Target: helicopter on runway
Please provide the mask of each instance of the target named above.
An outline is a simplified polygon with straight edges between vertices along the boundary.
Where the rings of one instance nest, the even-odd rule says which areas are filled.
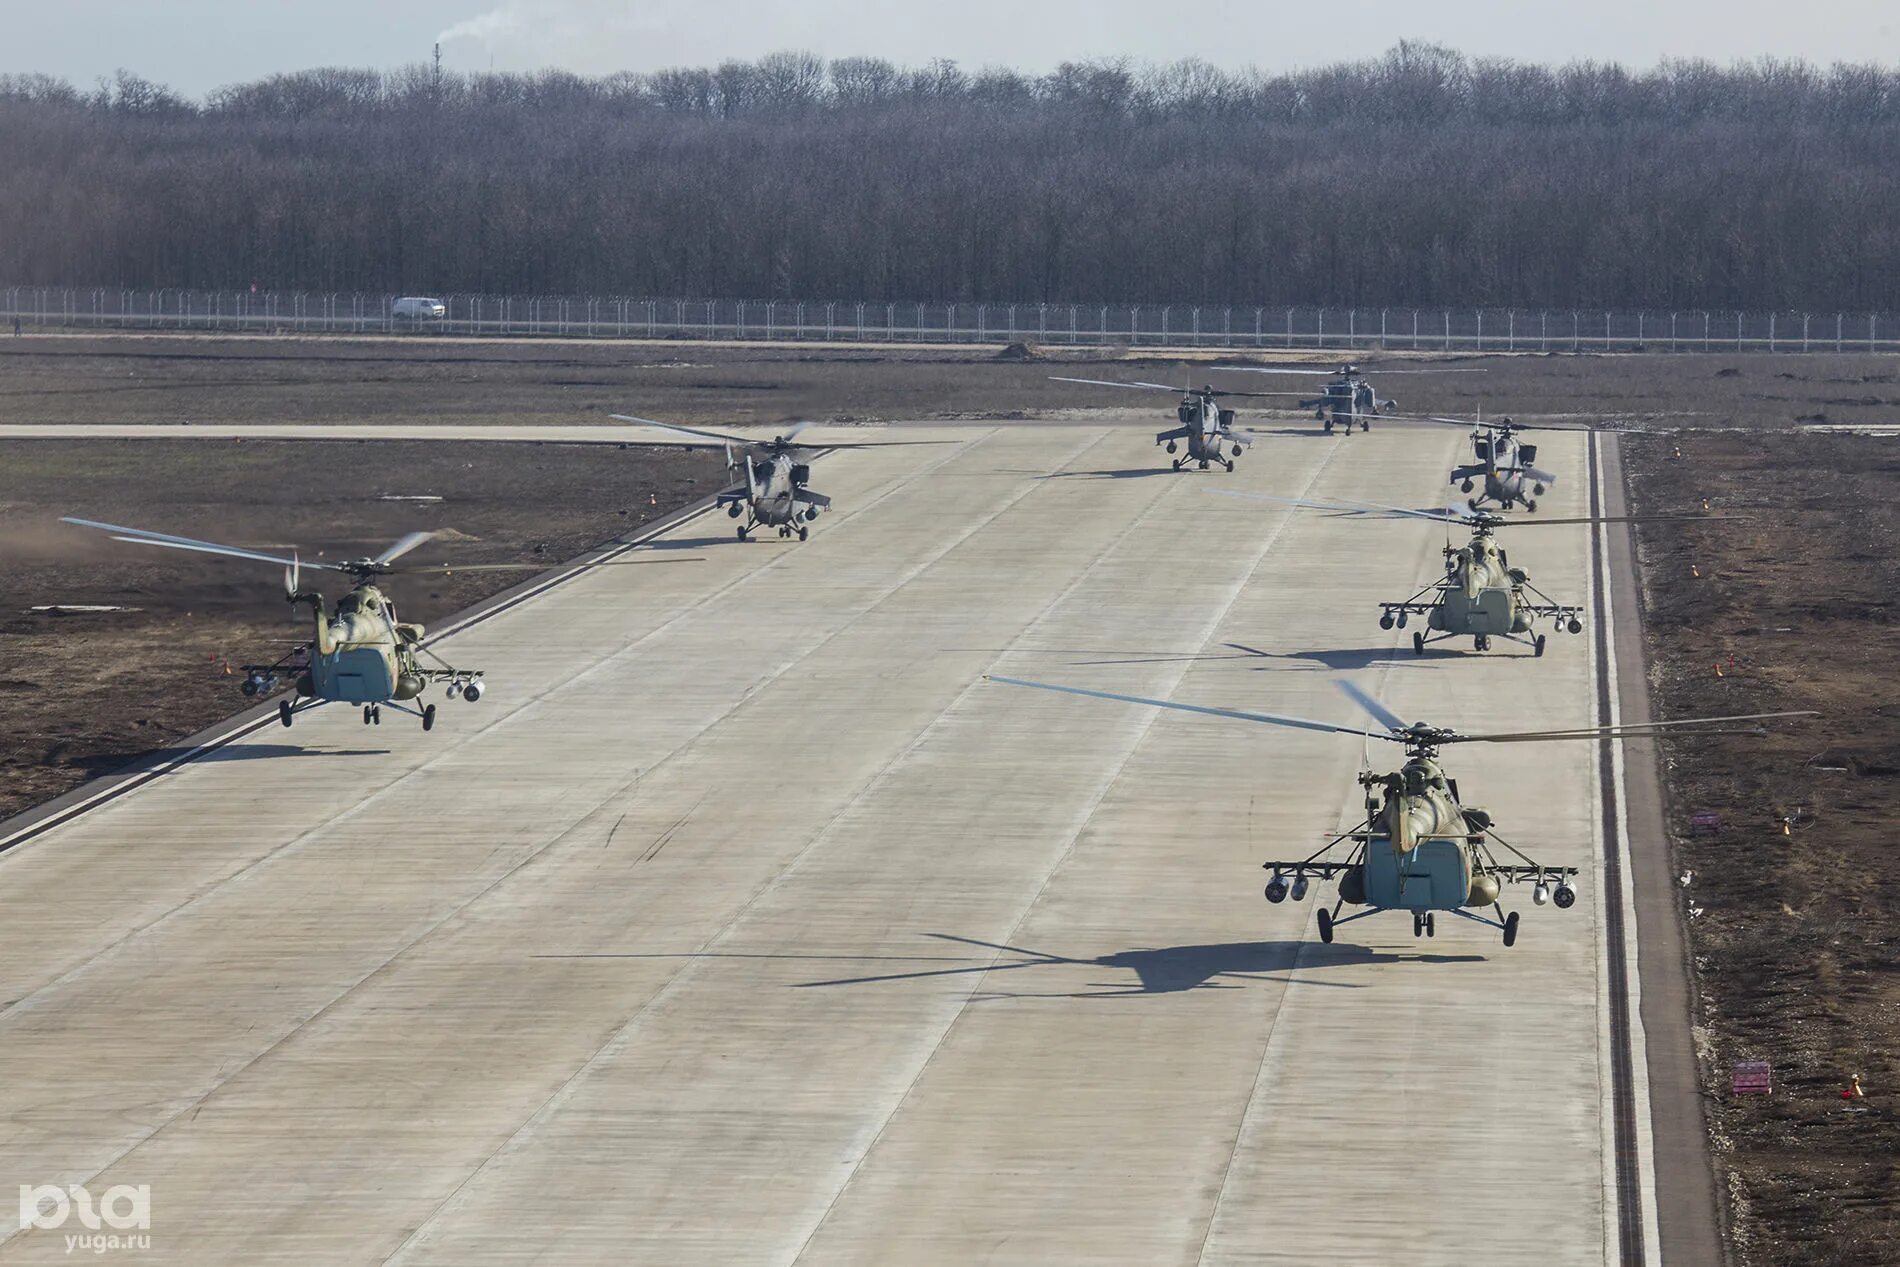
[[[1532,903],[1569,909],[1576,901],[1576,867],[1540,863],[1499,835],[1488,811],[1461,803],[1456,780],[1446,775],[1437,758],[1439,749],[1452,743],[1491,743],[1648,737],[1668,728],[1710,726],[1815,714],[1787,712],[1553,730],[1466,734],[1422,722],[1408,723],[1349,681],[1337,684],[1386,729],[1372,730],[1289,716],[1202,706],[997,676],[998,683],[1300,729],[1351,735],[1403,744],[1407,759],[1399,771],[1380,774],[1365,769],[1357,777],[1365,797],[1365,820],[1304,858],[1263,863],[1272,873],[1264,893],[1270,902],[1305,899],[1311,881],[1339,879],[1336,903],[1317,914],[1321,942],[1332,943],[1338,926],[1388,910],[1410,912],[1415,936],[1435,936],[1435,913],[1440,911],[1500,930],[1507,948],[1518,939],[1519,914],[1502,909],[1503,884],[1533,881]],[[1765,733],[1754,729],[1703,729],[1696,734]],[[1340,911],[1348,904],[1368,908],[1340,918]],[[1344,858],[1326,856],[1350,841]],[[1515,860],[1500,863],[1494,844]]]
[[[918,440],[794,444],[796,437],[815,422],[798,421],[767,442],[628,415],[614,414],[615,420],[653,427],[710,443],[696,447],[723,446],[728,474],[744,471],[744,483],[716,495],[716,504],[725,506],[733,519],[744,513],[747,521],[737,528],[737,539],[743,542],[759,527],[775,527],[782,539],[796,534],[801,541],[808,538],[810,525],[832,500],[809,489],[809,456],[831,451],[938,442]]]
[[[1536,497],[1543,495],[1557,477],[1533,466],[1538,446],[1516,440],[1517,433],[1528,429],[1507,417],[1495,424],[1479,422],[1474,427],[1471,437],[1475,461],[1451,470],[1449,482],[1459,484],[1462,492],[1472,494],[1475,481],[1482,481],[1482,490],[1467,501],[1468,508],[1476,512],[1487,502],[1494,502],[1505,511],[1520,503],[1530,512],[1536,511]],[[1457,421],[1448,419],[1432,419],[1436,421]]]
[[[1177,471],[1190,462],[1197,462],[1200,469],[1207,469],[1211,463],[1219,463],[1230,472],[1234,469],[1234,461],[1252,441],[1252,436],[1232,430],[1236,412],[1219,406],[1218,401],[1226,396],[1259,397],[1279,394],[1215,390],[1212,386],[1177,388],[1169,385],[1139,381],[1121,382],[1052,376],[1052,380],[1080,384],[1177,393],[1182,397],[1176,409],[1179,427],[1157,434],[1155,443],[1174,455],[1179,441],[1186,441],[1187,454],[1172,461],[1172,469]],[[1223,456],[1223,444],[1230,446],[1231,456]]]
[[[1720,517],[1699,514],[1553,518],[1534,521],[1509,520],[1493,512],[1473,512],[1454,506],[1439,510],[1416,510],[1370,503],[1286,498],[1268,494],[1231,492],[1224,494],[1367,519],[1414,519],[1471,529],[1472,536],[1465,546],[1444,546],[1445,573],[1404,600],[1381,602],[1381,629],[1404,628],[1412,616],[1424,616],[1428,631],[1413,631],[1413,649],[1422,656],[1426,645],[1453,637],[1473,637],[1475,651],[1489,651],[1494,636],[1531,646],[1534,657],[1544,655],[1547,635],[1534,632],[1534,621],[1548,619],[1556,627],[1577,635],[1583,629],[1581,605],[1558,603],[1532,584],[1526,571],[1509,565],[1507,554],[1494,538],[1496,530],[1507,525],[1540,526],[1639,522]]]
[[[394,561],[434,537],[434,532],[411,532],[375,556],[342,562],[305,562],[294,552],[290,557],[68,516],[62,522],[108,532],[118,541],[282,565],[286,600],[311,609],[313,637],[271,664],[243,666],[245,696],[269,694],[281,674],[292,679],[295,699],[279,700],[279,721],[288,728],[297,714],[333,701],[362,706],[364,724],[380,724],[383,705],[419,718],[425,731],[433,729],[437,706],[418,702],[430,684],[445,683],[448,698],[476,702],[486,692],[482,670],[457,669],[423,646],[424,626],[398,620],[393,602],[374,581],[389,574],[447,574],[468,571],[551,571],[547,564],[394,565]],[[299,589],[303,568],[343,574],[355,583],[326,617],[323,595]],[[647,560],[608,560],[562,565],[571,568],[614,565]],[[425,667],[422,656],[435,663]]]
[[[1346,434],[1351,435],[1355,422],[1361,432],[1368,431],[1371,419],[1380,414],[1391,414],[1399,408],[1396,399],[1379,397],[1359,365],[1348,363],[1333,371],[1303,367],[1216,365],[1214,369],[1253,373],[1328,377],[1317,396],[1306,396],[1302,393],[1273,393],[1300,396],[1298,407],[1315,409],[1315,419],[1322,421],[1326,434],[1332,434],[1337,426],[1343,426]],[[1379,370],[1380,375],[1486,372],[1482,368],[1450,367],[1446,368],[1400,368]]]

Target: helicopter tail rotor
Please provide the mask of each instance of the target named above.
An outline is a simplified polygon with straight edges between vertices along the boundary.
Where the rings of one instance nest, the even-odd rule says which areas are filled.
[[[299,555],[293,550],[291,559],[284,572],[284,585],[286,598],[294,600],[299,591],[300,573],[301,568]]]

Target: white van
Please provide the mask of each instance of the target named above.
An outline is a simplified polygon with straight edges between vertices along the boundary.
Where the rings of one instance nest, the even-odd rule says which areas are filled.
[[[426,297],[403,297],[395,300],[391,310],[393,318],[413,320],[429,320],[446,318],[446,305],[438,299]]]

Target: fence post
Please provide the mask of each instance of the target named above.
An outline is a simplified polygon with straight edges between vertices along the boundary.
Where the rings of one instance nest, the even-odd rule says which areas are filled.
[[[1507,351],[1515,352],[1515,309],[1507,309]]]
[[[1481,352],[1483,348],[1483,333],[1482,324],[1483,312],[1480,308],[1476,313],[1476,349]]]
[[[1445,309],[1443,313],[1443,323],[1444,331],[1443,350],[1449,351],[1451,347],[1451,339],[1449,309]]]
[[[1286,312],[1286,347],[1290,350],[1293,346],[1293,309],[1289,307]]]
[[[1548,310],[1540,310],[1540,352],[1548,352]]]
[[[1835,345],[1835,349],[1837,353],[1842,352],[1842,342],[1844,318],[1844,314],[1837,312],[1837,327]]]
[[[1387,326],[1388,310],[1382,307],[1380,317],[1380,349],[1385,350],[1388,342],[1387,335]]]
[[[1802,327],[1803,331],[1802,340],[1804,353],[1809,351],[1809,330],[1810,314],[1804,313],[1803,316]]]
[[[1771,353],[1776,350],[1776,313],[1771,312],[1769,316],[1769,324],[1768,347]]]
[[[1677,350],[1677,314],[1672,311],[1670,315],[1670,349],[1673,355]]]
[[[1356,349],[1356,307],[1349,308],[1348,327],[1348,338],[1347,343],[1349,351]]]
[[[1419,310],[1414,309],[1412,314],[1411,349],[1415,351],[1419,348]]]
[[[1316,338],[1314,346],[1323,349],[1325,341],[1324,326],[1325,308],[1317,309]]]

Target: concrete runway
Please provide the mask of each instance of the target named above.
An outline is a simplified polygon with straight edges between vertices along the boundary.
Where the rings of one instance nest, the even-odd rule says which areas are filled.
[[[449,639],[455,662],[487,670],[487,699],[444,706],[434,733],[333,707],[251,735],[0,854],[0,1182],[151,1185],[151,1260],[183,1262],[941,1262],[1600,1263],[1617,1261],[1595,744],[1468,745],[1448,751],[1447,768],[1519,848],[1585,870],[1574,910],[1523,909],[1520,942],[1450,918],[1422,941],[1400,915],[1358,921],[1321,946],[1308,902],[1268,905],[1260,859],[1302,855],[1357,820],[1362,742],[1003,687],[986,672],[1361,724],[1333,680],[1347,675],[1405,715],[1465,729],[1594,723],[1593,629],[1549,648],[1411,655],[1408,632],[1378,630],[1376,600],[1404,597],[1439,572],[1444,531],[1424,522],[1360,522],[1207,494],[1216,488],[1440,506],[1463,431],[1393,427],[1348,440],[1263,436],[1235,472],[1170,472],[1148,429],[1008,424],[930,432],[956,442],[828,457],[813,482],[836,502],[805,543],[735,543],[725,517],[692,518],[655,544],[705,555],[698,566],[590,572]],[[1513,562],[1560,602],[1588,599],[1588,531],[1560,526],[1506,535]],[[1539,459],[1566,477],[1541,505],[1546,516],[1587,510],[1583,441],[1553,432]],[[60,1231],[26,1231],[0,1207],[0,1262],[66,1258]]]

